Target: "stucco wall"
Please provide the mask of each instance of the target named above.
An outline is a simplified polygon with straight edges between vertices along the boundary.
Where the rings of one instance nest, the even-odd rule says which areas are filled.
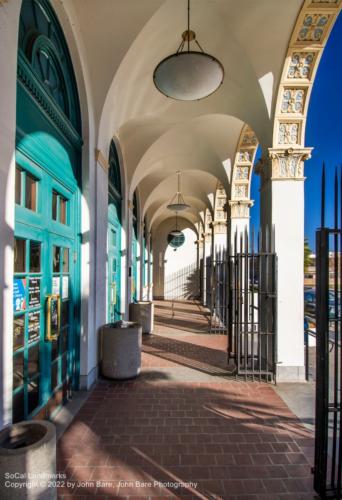
[[[185,236],[185,241],[183,245],[175,251],[172,247],[167,244],[167,235],[170,230],[174,229],[174,219],[169,219],[161,224],[158,229],[158,238],[155,242],[153,271],[154,293],[154,298],[179,299],[199,294],[196,268],[197,256],[197,249],[195,243],[197,237],[195,231],[186,226],[186,224],[179,220],[179,227],[183,232]]]

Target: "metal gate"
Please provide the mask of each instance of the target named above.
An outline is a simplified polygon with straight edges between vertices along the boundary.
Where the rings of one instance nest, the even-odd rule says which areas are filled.
[[[315,459],[314,476],[314,489],[324,498],[342,498],[342,442],[341,438],[342,416],[341,406],[342,402],[342,353],[341,349],[342,333],[341,303],[342,282],[342,176],[338,183],[337,172],[335,176],[334,197],[334,217],[333,228],[325,227],[325,171],[323,165],[322,191],[321,227],[316,233],[316,333],[317,337],[316,354],[316,368],[317,372],[316,393]]]
[[[233,361],[236,368],[236,375],[247,378],[274,381],[276,376],[276,345],[277,329],[276,320],[277,290],[277,258],[271,244],[271,238],[265,238],[263,246],[271,250],[261,251],[261,239],[259,235],[257,251],[254,247],[254,235],[253,231],[250,240],[247,234],[238,242],[236,236],[231,255],[224,251],[216,255],[211,267],[211,333],[226,333],[228,338],[228,362]]]
[[[228,274],[229,276],[227,254],[225,249],[220,249],[215,252],[214,258],[209,261],[208,266],[210,271],[209,276],[209,289],[207,295],[209,296],[210,312],[210,333],[223,334],[227,334],[228,316]]]

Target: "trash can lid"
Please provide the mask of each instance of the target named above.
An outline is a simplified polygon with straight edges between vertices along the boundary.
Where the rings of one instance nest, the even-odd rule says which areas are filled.
[[[134,327],[138,325],[138,323],[130,321],[119,320],[119,321],[105,325],[114,328],[129,328]]]

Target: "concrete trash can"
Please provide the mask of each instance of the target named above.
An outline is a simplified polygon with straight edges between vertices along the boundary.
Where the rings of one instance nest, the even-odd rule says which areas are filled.
[[[149,301],[141,301],[129,304],[129,317],[131,321],[135,321],[142,325],[142,333],[149,333],[149,334],[153,332],[154,322],[154,306],[153,302]]]
[[[0,433],[0,499],[52,500],[57,498],[57,487],[58,479],[56,475],[56,430],[54,424],[47,421],[37,420],[17,423],[3,429]]]
[[[108,378],[115,379],[128,379],[133,378],[139,375],[141,367],[142,328],[140,324],[132,322],[119,321],[119,322],[102,326],[101,345],[101,367],[102,375]]]

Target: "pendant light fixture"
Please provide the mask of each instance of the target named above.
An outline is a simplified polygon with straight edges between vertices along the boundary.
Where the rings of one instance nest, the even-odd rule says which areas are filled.
[[[185,236],[183,232],[179,230],[178,225],[178,214],[176,211],[176,220],[175,229],[171,231],[168,235],[167,240],[168,242],[174,249],[175,250],[184,244],[185,238]]]
[[[153,77],[154,83],[157,89],[166,96],[179,100],[188,101],[199,100],[209,96],[217,90],[223,82],[224,76],[224,70],[222,64],[213,56],[204,52],[196,37],[196,33],[190,29],[190,0],[188,0],[187,29],[182,34],[182,40],[177,52],[167,57],[160,62],[155,69]],[[199,50],[190,50],[190,43],[195,43]]]
[[[181,189],[180,178],[181,172],[177,171],[178,180],[177,183],[177,191],[170,201],[170,202],[167,206],[167,208],[173,211],[177,212],[182,211],[191,207],[187,204],[186,204],[184,199],[181,193]]]

